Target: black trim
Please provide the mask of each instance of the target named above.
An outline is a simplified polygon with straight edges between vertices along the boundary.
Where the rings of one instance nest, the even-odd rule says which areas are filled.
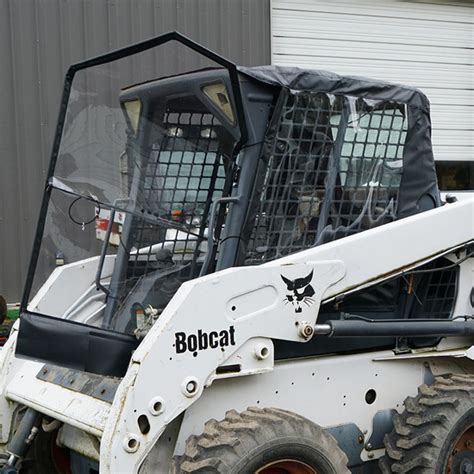
[[[103,375],[121,377],[125,375],[133,352],[140,343],[134,336],[90,326],[76,322],[33,313],[26,313],[21,315],[16,351],[23,357],[50,363],[77,370]]]
[[[68,71],[65,77],[64,87],[61,100],[57,126],[54,139],[52,153],[45,185],[45,191],[42,200],[35,238],[26,278],[24,291],[20,307],[20,314],[26,313],[29,298],[32,288],[41,246],[42,242],[47,213],[52,189],[50,181],[54,174],[64,126],[67,108],[71,90],[72,82],[74,75]]]

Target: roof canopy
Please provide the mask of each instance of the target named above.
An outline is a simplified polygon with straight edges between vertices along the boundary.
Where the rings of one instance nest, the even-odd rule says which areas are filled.
[[[259,66],[255,67],[238,67],[239,72],[259,81],[270,85],[284,87],[297,91],[317,91],[359,97],[374,100],[392,101],[403,103],[422,108],[429,113],[429,101],[425,95],[416,88],[357,76],[341,76],[331,72],[320,70],[308,70],[295,67],[275,66]]]

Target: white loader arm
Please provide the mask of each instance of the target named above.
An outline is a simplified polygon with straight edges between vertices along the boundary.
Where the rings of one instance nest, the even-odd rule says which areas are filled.
[[[182,286],[134,354],[127,373],[117,392],[101,442],[101,473],[135,473],[168,424],[199,398],[204,388],[212,382],[216,369],[230,359],[235,365],[236,356],[255,359],[255,373],[259,372],[258,364],[268,368],[269,360],[261,355],[262,340],[271,353],[271,338],[306,342],[316,321],[321,301],[397,274],[473,240],[474,228],[474,200],[442,207],[274,261],[261,266],[234,268],[188,282]]]

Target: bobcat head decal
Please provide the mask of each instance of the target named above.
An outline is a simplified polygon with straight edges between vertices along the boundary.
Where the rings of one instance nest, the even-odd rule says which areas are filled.
[[[310,283],[313,277],[313,270],[309,275],[303,278],[298,278],[294,280],[291,280],[281,275],[282,280],[285,282],[288,292],[284,300],[285,304],[291,303],[295,309],[296,314],[302,312],[302,305],[303,303],[309,306],[316,301],[312,298],[315,292]]]

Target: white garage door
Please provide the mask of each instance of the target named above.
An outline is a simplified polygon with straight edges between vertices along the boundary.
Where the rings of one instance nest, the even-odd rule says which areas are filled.
[[[420,2],[399,0],[272,0],[272,63],[276,65],[287,65],[329,70],[342,74],[361,75],[415,86],[421,89],[431,100],[434,152],[436,160],[474,160],[473,136],[474,130],[474,81],[473,46],[474,3],[468,0],[455,2],[442,1]]]

